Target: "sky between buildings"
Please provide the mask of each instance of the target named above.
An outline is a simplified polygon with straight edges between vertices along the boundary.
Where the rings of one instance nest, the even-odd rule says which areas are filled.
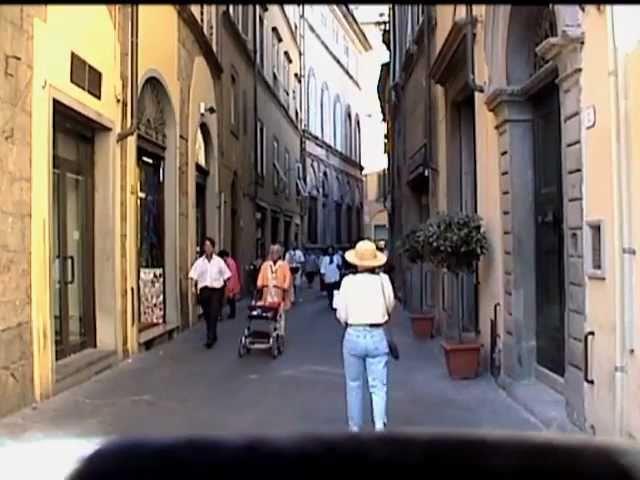
[[[360,66],[360,75],[361,87],[364,94],[367,110],[361,113],[361,128],[362,162],[365,174],[380,170],[387,167],[387,158],[384,152],[384,136],[387,128],[382,120],[382,115],[377,92],[377,88],[381,65],[389,60],[389,53],[382,41],[382,28],[375,23],[388,20],[389,4],[349,4],[351,9],[363,28],[372,46],[372,50],[364,54]]]

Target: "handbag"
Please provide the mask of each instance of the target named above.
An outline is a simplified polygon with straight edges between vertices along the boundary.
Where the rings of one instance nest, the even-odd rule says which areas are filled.
[[[399,349],[394,339],[389,325],[384,327],[384,330],[387,342],[390,356],[395,360],[399,360],[400,356]],[[382,297],[384,302],[388,317],[388,324],[391,320],[391,312],[388,307],[384,293],[384,285],[382,280],[382,276],[379,276],[381,288]]]

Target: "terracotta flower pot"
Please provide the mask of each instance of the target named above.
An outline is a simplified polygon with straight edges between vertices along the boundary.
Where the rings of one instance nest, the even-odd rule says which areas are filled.
[[[411,314],[410,317],[412,325],[412,330],[415,337],[425,339],[429,338],[433,338],[434,324],[435,318],[435,314],[426,312],[421,313]]]
[[[448,371],[451,378],[456,379],[469,379],[476,378],[479,373],[479,367],[481,344],[477,343],[461,344],[454,344],[443,342],[442,346],[445,356]]]

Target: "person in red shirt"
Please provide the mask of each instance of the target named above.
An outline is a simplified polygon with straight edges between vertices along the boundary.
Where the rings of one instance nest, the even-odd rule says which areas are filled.
[[[227,283],[225,290],[225,295],[226,301],[229,307],[229,314],[228,319],[234,319],[236,315],[236,302],[239,296],[241,289],[241,279],[236,261],[230,256],[229,252],[225,250],[221,250],[218,255],[224,260],[231,273],[231,277]]]

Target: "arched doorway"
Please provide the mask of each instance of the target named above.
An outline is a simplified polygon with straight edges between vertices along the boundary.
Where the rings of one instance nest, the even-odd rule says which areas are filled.
[[[165,88],[160,80],[152,76],[143,83],[138,102],[138,137],[137,150],[139,185],[138,262],[139,272],[139,329],[141,333],[154,327],[166,324],[168,319],[177,322],[179,309],[177,280],[177,175],[175,148],[175,119],[169,97]]]
[[[583,211],[581,187],[580,100],[580,76],[582,31],[579,6],[504,6],[488,7],[486,21],[488,26],[485,44],[490,82],[486,103],[495,116],[498,135],[501,195],[501,209],[503,213],[504,317],[504,368],[507,375],[517,380],[538,379],[566,397],[569,417],[579,426],[584,425],[584,386],[581,363],[574,360],[582,357],[584,322],[584,280],[581,276]]]

